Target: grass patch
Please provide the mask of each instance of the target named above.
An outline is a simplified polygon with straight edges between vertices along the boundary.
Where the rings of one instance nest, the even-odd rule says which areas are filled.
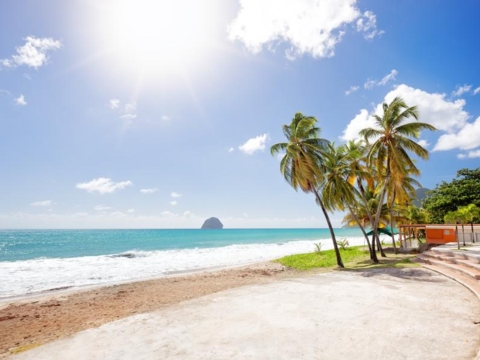
[[[401,254],[388,254],[388,258],[381,258],[379,254],[379,264],[373,264],[370,259],[368,250],[361,246],[349,247],[340,251],[343,262],[346,268],[357,270],[372,268],[380,268],[393,267],[397,268],[416,267],[421,266],[411,261],[412,256],[408,256]],[[299,270],[308,270],[318,268],[323,268],[325,269],[337,267],[336,257],[333,249],[331,250],[302,254],[297,254],[284,257],[273,261],[280,263],[285,266]]]

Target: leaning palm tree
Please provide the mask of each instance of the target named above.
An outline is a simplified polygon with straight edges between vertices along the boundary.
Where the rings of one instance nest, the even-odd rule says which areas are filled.
[[[389,104],[383,102],[383,116],[374,115],[376,128],[369,128],[363,129],[360,133],[366,140],[375,139],[367,156],[367,160],[371,165],[375,165],[379,179],[378,180],[383,187],[377,211],[374,220],[374,235],[376,236],[378,224],[382,207],[392,174],[399,175],[405,175],[409,173],[417,176],[420,172],[407,152],[412,152],[419,157],[423,159],[428,159],[428,151],[416,142],[410,138],[418,139],[421,131],[426,130],[436,131],[435,127],[426,123],[418,122],[418,112],[416,106],[408,107],[401,97],[397,97]],[[417,121],[407,122],[410,117]]]
[[[283,152],[286,152],[280,163],[280,170],[287,182],[296,190],[300,189],[307,193],[313,192],[317,202],[321,208],[327,222],[331,235],[336,256],[338,267],[344,267],[337,244],[335,234],[331,222],[324,204],[317,190],[318,187],[323,178],[322,167],[323,158],[322,153],[327,147],[329,142],[325,139],[319,138],[320,128],[316,127],[316,117],[306,116],[300,113],[296,113],[290,125],[283,125],[283,132],[288,141],[284,143],[277,143],[271,147],[271,154],[276,155]]]
[[[329,143],[323,154],[322,171],[324,176],[320,185],[321,197],[327,210],[331,211],[338,210],[343,211],[348,208],[351,215],[355,220],[365,237],[368,245],[369,250],[371,253],[371,246],[368,237],[360,220],[356,215],[354,209],[356,205],[356,190],[349,180],[351,174],[350,165],[348,161],[346,149],[344,145],[336,147],[334,143]]]

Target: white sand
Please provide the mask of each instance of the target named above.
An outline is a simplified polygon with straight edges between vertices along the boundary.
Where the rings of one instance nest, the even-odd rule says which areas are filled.
[[[133,316],[83,332],[12,357],[13,360],[28,359],[43,360],[60,359],[322,359],[473,359],[480,343],[480,326],[472,322],[480,320],[480,304],[475,296],[457,283],[433,272],[415,268],[374,270],[360,272],[336,272],[280,281],[262,285],[247,286],[206,296],[151,313]]]

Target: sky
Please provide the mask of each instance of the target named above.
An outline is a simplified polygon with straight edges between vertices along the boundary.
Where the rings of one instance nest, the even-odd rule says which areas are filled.
[[[409,106],[418,106],[421,121],[433,124],[439,131],[422,133],[420,143],[430,151],[430,160],[417,162],[422,174],[418,179],[427,189],[454,178],[458,169],[480,167],[480,50],[477,39],[480,29],[478,0],[425,0],[421,1],[325,0],[134,0],[3,0],[0,17],[0,228],[199,228],[207,217],[217,216],[227,228],[327,227],[312,195],[293,191],[279,172],[279,158],[270,156],[269,146],[285,140],[281,130],[299,112],[318,119],[322,137],[339,144],[358,137],[359,130],[373,125],[372,116],[385,103],[400,95]],[[333,226],[341,226],[342,214],[333,213]]]

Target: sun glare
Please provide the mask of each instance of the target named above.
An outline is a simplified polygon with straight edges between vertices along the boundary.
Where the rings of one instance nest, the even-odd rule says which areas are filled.
[[[200,70],[199,67],[208,60],[214,37],[215,7],[208,5],[209,1],[183,0],[114,0],[103,3],[99,20],[99,39],[106,51],[110,62],[115,58],[116,65],[133,74],[151,78],[165,77],[175,73],[189,73]]]

